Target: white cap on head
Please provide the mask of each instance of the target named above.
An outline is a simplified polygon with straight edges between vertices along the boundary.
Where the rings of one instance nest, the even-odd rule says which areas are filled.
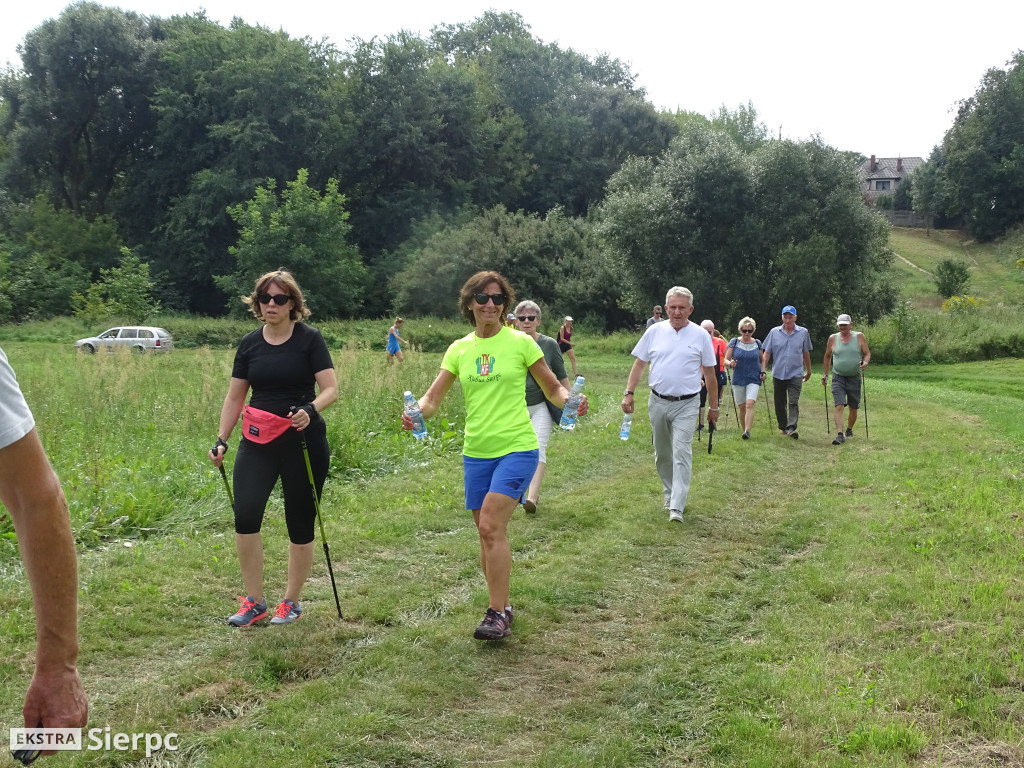
[[[852,320],[849,314],[842,314],[838,316],[836,323],[837,325],[848,324],[852,324]]]
[[[573,322],[573,318],[571,316],[567,316],[563,319],[568,322]]]

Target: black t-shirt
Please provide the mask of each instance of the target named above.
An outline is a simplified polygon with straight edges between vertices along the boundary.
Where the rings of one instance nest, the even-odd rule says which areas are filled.
[[[262,327],[244,336],[236,353],[231,377],[248,381],[252,391],[249,403],[252,407],[286,418],[291,407],[305,404],[315,399],[315,373],[334,367],[326,343],[318,330],[297,321],[293,328],[292,336],[283,344],[271,345],[264,340]]]

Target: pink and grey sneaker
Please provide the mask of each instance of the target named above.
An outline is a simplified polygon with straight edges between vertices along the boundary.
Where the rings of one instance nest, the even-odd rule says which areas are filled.
[[[239,611],[228,619],[229,625],[240,627],[250,626],[256,622],[266,618],[267,614],[267,604],[265,600],[261,603],[256,603],[249,596],[241,597],[237,598],[242,601]]]
[[[270,623],[274,625],[290,624],[301,618],[302,610],[301,605],[286,598],[278,607]]]
[[[490,640],[490,641],[503,639],[511,635],[508,617],[504,611],[499,612],[491,608],[488,608],[484,618],[480,625],[475,629],[474,638],[481,640]]]

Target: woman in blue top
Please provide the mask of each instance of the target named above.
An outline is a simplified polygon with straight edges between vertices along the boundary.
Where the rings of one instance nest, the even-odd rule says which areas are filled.
[[[757,325],[751,317],[744,317],[737,325],[742,336],[729,340],[724,365],[733,368],[732,381],[733,395],[739,411],[739,418],[744,430],[742,437],[745,441],[750,438],[750,432],[754,419],[754,410],[761,382],[760,373],[760,343],[753,335]]]
[[[397,317],[393,326],[389,328],[386,347],[388,365],[396,356],[399,362],[404,362],[403,354],[400,348],[400,343],[406,343],[408,342],[400,337],[400,331],[404,321],[402,317]]]

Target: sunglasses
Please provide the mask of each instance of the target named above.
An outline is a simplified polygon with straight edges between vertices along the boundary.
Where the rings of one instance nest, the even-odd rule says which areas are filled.
[[[526,321],[532,322],[537,319],[537,315],[524,315],[522,316],[518,316],[517,318],[519,322],[528,322]]]
[[[493,302],[494,306],[500,306],[504,304],[506,297],[503,293],[490,294],[482,293],[477,293],[473,295],[476,303],[482,306],[486,305],[489,300]]]
[[[291,298],[291,296],[284,294],[271,295],[267,293],[257,293],[257,299],[260,304],[267,305],[272,301],[279,306],[285,305]]]
[[[753,333],[753,329],[748,329],[741,329],[741,333]]]

